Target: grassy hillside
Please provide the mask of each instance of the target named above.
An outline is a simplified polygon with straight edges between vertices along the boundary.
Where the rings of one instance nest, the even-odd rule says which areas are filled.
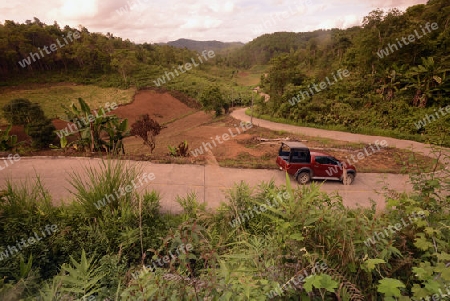
[[[40,104],[47,117],[54,118],[64,115],[64,110],[61,106],[61,104],[68,106],[72,103],[78,104],[77,99],[81,97],[88,103],[91,108],[99,108],[104,107],[107,102],[112,103],[123,104],[131,102],[136,89],[130,88],[125,90],[116,88],[104,88],[92,85],[78,85],[67,83],[62,83],[55,85],[37,85],[26,85],[15,88],[2,88],[0,91],[0,108],[13,99],[20,98],[25,98],[33,102]]]

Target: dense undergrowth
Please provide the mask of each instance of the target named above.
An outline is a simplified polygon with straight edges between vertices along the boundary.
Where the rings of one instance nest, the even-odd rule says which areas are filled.
[[[8,182],[2,193],[0,204],[0,300],[289,300],[417,300],[450,291],[450,227],[448,190],[449,178],[445,172],[422,174],[418,171],[410,173],[415,191],[409,195],[396,193],[385,188],[386,210],[377,213],[375,204],[370,208],[349,209],[343,205],[341,198],[320,192],[318,185],[292,187],[288,176],[285,184],[278,187],[271,182],[250,187],[242,181],[227,193],[228,202],[212,213],[191,194],[177,200],[184,209],[178,216],[159,212],[159,194],[149,191],[141,196],[133,191],[116,198],[100,209],[92,205],[104,196],[115,192],[140,177],[141,169],[114,160],[101,163],[100,169],[88,168],[86,177],[74,174],[70,177],[73,187],[73,203],[53,207],[49,194],[38,180],[20,185]],[[45,229],[46,225],[57,225],[56,231],[7,258],[3,255],[7,249]]]

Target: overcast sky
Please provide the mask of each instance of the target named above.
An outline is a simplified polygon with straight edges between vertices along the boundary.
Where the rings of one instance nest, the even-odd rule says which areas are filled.
[[[417,4],[425,4],[427,0],[296,0],[292,1],[282,0],[130,0],[16,0],[9,1],[2,0],[0,4],[0,21],[11,20],[22,23],[35,17],[47,24],[52,24],[56,20],[61,27],[68,25],[76,28],[81,24],[91,32],[111,33],[117,36],[139,43],[147,42],[152,43],[172,41],[181,38],[200,40],[239,41],[246,43],[265,33],[284,31],[304,32],[318,29],[343,28],[361,24],[361,19],[371,11],[378,8],[386,10],[395,7],[404,11],[407,7]]]

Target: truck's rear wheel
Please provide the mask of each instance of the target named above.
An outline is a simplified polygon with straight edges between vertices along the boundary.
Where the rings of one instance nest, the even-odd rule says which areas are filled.
[[[311,177],[309,172],[302,172],[297,176],[297,180],[299,184],[304,185],[309,183],[311,178]]]

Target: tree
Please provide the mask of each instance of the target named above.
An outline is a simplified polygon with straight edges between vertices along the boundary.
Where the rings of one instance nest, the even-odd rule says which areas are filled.
[[[211,86],[213,87],[209,87],[206,91],[204,91],[200,99],[201,104],[202,103],[204,111],[210,111],[214,110],[216,115],[216,117],[222,115],[222,110],[225,108],[226,112],[229,107],[229,105],[225,103],[225,101],[220,90],[218,86]]]
[[[379,90],[384,99],[388,101],[392,101],[393,100],[395,96],[395,93],[399,91],[399,87],[400,83],[399,78],[402,74],[398,72],[396,66],[393,66],[392,69],[387,68],[384,73],[381,80],[382,83]]]
[[[39,148],[46,148],[55,140],[55,134],[54,132],[56,129],[50,120],[45,115],[39,104],[33,103],[27,99],[18,98],[11,101],[7,104],[3,106],[4,117],[13,125],[23,125],[25,128],[25,132],[31,137],[33,146]]]
[[[31,123],[32,120],[36,120],[40,119],[44,117],[44,113],[38,104],[34,103],[27,99],[19,98],[12,100],[2,108],[4,116],[10,124],[15,125],[25,125]]]
[[[156,145],[155,138],[160,132],[162,128],[160,124],[154,120],[150,118],[148,114],[144,114],[146,115],[141,115],[137,121],[131,125],[131,129],[130,134],[139,137],[143,139],[144,144],[150,147],[152,153]]]

